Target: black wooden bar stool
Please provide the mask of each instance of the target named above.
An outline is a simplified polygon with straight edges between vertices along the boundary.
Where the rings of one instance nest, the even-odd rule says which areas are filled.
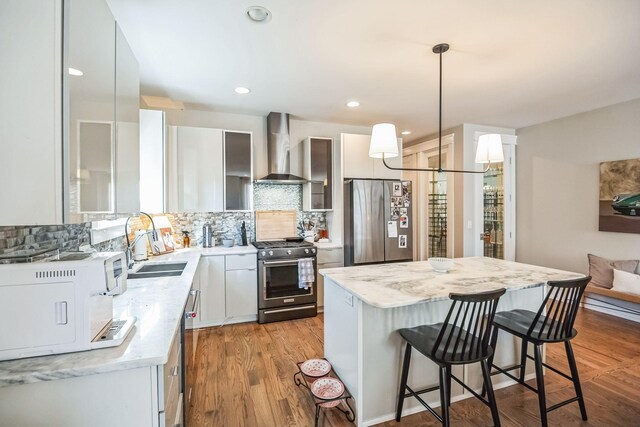
[[[587,277],[579,279],[547,282],[549,289],[540,308],[536,313],[526,310],[515,310],[497,313],[494,318],[490,346],[495,348],[500,328],[522,339],[520,364],[507,368],[501,368],[493,365],[493,354],[489,358],[489,366],[497,370],[490,375],[504,374],[522,385],[538,394],[541,420],[542,426],[547,426],[547,413],[567,404],[577,401],[579,405],[583,420],[588,420],[574,355],[570,341],[577,333],[573,326],[584,290],[592,277]],[[575,397],[549,407],[546,406],[546,401],[543,372],[543,366],[573,382],[576,393]],[[556,343],[564,342],[571,374],[570,376],[547,364],[542,361],[541,346],[546,343]],[[537,389],[524,382],[527,358],[534,360],[537,385]],[[528,343],[532,343],[534,347],[534,357],[528,356],[527,351]],[[509,371],[519,368],[519,377],[512,376]]]
[[[505,289],[473,294],[449,294],[450,298],[453,302],[443,323],[400,329],[399,333],[406,341],[397,408],[396,421],[400,421],[405,397],[413,396],[446,427],[450,425],[448,410],[450,404],[451,382],[452,378],[485,404],[490,407],[494,425],[499,426],[500,422],[488,368],[487,360],[493,353],[493,349],[488,345],[492,321],[495,314],[499,298],[505,293]],[[410,388],[407,383],[412,347],[437,364],[440,370],[439,377],[439,385],[415,391]],[[480,361],[485,386],[488,391],[488,400],[480,396],[452,374],[452,365],[470,364]],[[418,395],[440,389],[441,416]]]

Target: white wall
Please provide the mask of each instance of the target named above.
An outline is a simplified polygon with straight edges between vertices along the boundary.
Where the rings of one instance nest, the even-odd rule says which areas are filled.
[[[516,257],[517,261],[559,268],[584,273],[588,271],[587,252],[614,259],[640,259],[640,234],[602,232],[598,231],[599,187],[599,162],[640,158],[640,98],[632,101],[524,128],[518,130],[517,165],[517,248]]]

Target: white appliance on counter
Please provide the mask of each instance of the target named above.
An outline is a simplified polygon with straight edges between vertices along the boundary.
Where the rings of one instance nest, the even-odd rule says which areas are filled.
[[[0,346],[0,360],[15,359],[117,346],[123,342],[135,323],[135,317],[123,319],[113,319],[113,295],[126,291],[127,272],[124,252],[103,252],[90,254],[76,253],[63,256],[57,261],[0,265]]]

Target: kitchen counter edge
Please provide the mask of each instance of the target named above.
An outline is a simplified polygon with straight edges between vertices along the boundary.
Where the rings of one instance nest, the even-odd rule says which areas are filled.
[[[114,318],[136,316],[136,323],[129,335],[120,346],[109,348],[4,361],[0,361],[0,387],[63,379],[166,364],[173,337],[180,327],[185,304],[202,254],[197,250],[180,250],[170,254],[154,257],[150,262],[187,261],[187,265],[181,276],[128,281],[128,289],[124,294],[114,297]]]

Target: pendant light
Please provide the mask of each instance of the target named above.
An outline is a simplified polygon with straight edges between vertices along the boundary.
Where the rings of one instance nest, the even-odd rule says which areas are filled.
[[[385,162],[386,158],[398,157],[399,154],[398,149],[395,125],[388,123],[381,123],[373,126],[372,134],[369,152],[369,156],[375,158],[381,158],[387,169],[405,171],[448,172],[457,173],[484,173],[488,171],[491,163],[498,163],[504,161],[501,138],[499,134],[484,134],[479,137],[475,161],[476,163],[487,164],[486,169],[481,171],[471,170],[442,169],[442,54],[449,50],[449,45],[444,43],[433,46],[433,52],[439,55],[439,110],[438,133],[438,168],[400,168],[391,166]]]

